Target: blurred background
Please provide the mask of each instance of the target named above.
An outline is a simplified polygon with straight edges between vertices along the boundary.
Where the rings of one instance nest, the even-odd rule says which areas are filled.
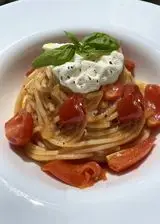
[[[12,2],[17,1],[15,0],[0,0],[0,5],[2,5]],[[160,5],[160,0],[142,0],[144,1],[152,3],[159,5]],[[126,0],[121,0],[124,1]],[[36,1],[34,0],[32,0],[34,1]],[[39,0],[36,0],[37,1]],[[86,0],[86,1],[87,1],[88,0]]]

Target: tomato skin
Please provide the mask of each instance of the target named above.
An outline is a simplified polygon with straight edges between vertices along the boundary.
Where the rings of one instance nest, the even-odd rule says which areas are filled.
[[[136,102],[140,104],[143,109],[144,107],[144,98],[141,92],[140,91],[139,87],[137,85],[133,84],[126,84],[124,90],[124,97],[128,96],[129,95],[133,95],[135,100],[136,100]]]
[[[124,171],[126,170],[140,161],[148,155],[152,149],[154,145],[155,138],[153,137],[149,137],[149,138],[130,148],[122,150],[122,151],[111,154],[112,155],[107,156],[107,160],[109,168],[118,173],[119,172]]]
[[[118,81],[114,84],[107,85],[102,88],[104,95],[103,94],[103,99],[107,101],[114,101],[118,99],[122,96],[124,87],[124,85]]]
[[[135,63],[133,61],[126,59],[125,58],[124,64],[128,71],[129,70],[130,71],[133,76],[134,76]]]
[[[126,96],[127,97],[121,99],[118,103],[118,110],[119,118],[120,122],[127,122],[132,120],[136,120],[140,119],[143,115],[143,111],[140,105],[134,102],[137,102],[135,101],[134,101],[134,97],[133,95],[130,95]]]
[[[151,84],[147,85],[145,89],[145,93],[146,107],[148,107],[152,110],[156,112],[159,112],[160,113],[160,87],[159,85],[158,85]]]
[[[144,101],[143,96],[140,91],[138,87],[134,84],[126,84],[124,87],[124,92],[123,96],[118,102],[117,108],[119,116],[119,121],[122,122],[127,122],[131,120],[137,120],[142,118],[144,114]]]
[[[65,101],[62,105],[59,110],[60,123],[61,125],[72,124],[78,124],[82,123],[85,119],[85,114],[84,99],[82,95],[78,94],[74,94]]]
[[[147,119],[147,123],[148,127],[152,128],[160,127],[160,94],[160,85],[150,84],[146,86],[145,91],[145,96],[144,94],[145,100],[145,114]]]
[[[31,114],[27,112],[24,110],[22,110],[13,117],[8,121],[5,124],[5,133],[8,140],[11,144],[19,146],[23,146],[29,142],[32,136],[33,130],[33,120]]]
[[[106,179],[105,172],[99,165],[98,163],[94,162],[83,162],[73,161],[55,160],[44,165],[42,168],[43,171],[48,173],[52,175],[65,183],[76,187],[83,188],[91,186],[96,182],[99,180],[104,180]]]

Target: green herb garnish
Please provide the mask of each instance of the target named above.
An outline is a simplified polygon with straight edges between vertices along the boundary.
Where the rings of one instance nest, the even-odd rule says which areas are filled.
[[[67,44],[58,48],[52,49],[54,50],[45,51],[33,61],[33,67],[36,68],[51,65],[55,66],[60,65],[72,60],[75,54],[75,53],[79,54],[84,57],[84,59],[90,60],[94,60],[105,54],[109,54],[114,50],[118,50],[120,46],[117,40],[110,36],[104,33],[95,32],[83,38],[81,42],[80,42],[74,34],[70,32],[65,32],[66,36],[69,38],[72,43],[73,44]]]
[[[54,50],[45,51],[33,61],[32,65],[36,68],[45,66],[52,65],[57,66],[69,61],[72,60],[73,57],[75,53],[75,46],[70,44],[69,44],[62,46],[58,48],[52,49]]]
[[[79,41],[75,35],[76,34],[74,34],[70,32],[64,31],[66,35],[75,46],[77,50],[78,49],[82,46],[81,45]]]
[[[110,36],[104,33],[100,33],[96,32],[94,33],[93,33],[87,36],[82,39],[82,43],[85,45],[87,45],[97,50],[107,50],[108,52],[112,52],[113,50],[117,50],[119,48],[119,44],[117,40]]]

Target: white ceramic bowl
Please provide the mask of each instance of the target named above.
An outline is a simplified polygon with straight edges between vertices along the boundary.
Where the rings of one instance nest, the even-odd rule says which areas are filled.
[[[158,168],[160,171],[160,151],[158,151],[159,144],[159,140],[157,140],[157,144],[150,156],[136,169],[121,176],[108,174],[108,180],[104,182],[99,182],[92,187],[84,190],[80,190],[64,184],[48,176],[40,170],[40,167],[33,162],[22,158],[10,149],[7,140],[4,135],[4,123],[12,116],[15,100],[18,93],[23,82],[24,75],[31,66],[32,60],[40,53],[42,45],[47,42],[63,42],[67,41],[63,32],[56,32],[49,31],[44,33],[39,33],[20,40],[3,51],[0,58],[0,103],[1,109],[0,124],[1,122],[0,133],[1,149],[0,154],[1,172],[6,180],[14,185],[15,189],[19,189],[21,192],[25,192],[32,197],[44,202],[50,203],[66,207],[68,203],[64,203],[69,199],[72,203],[81,202],[93,202],[107,200],[113,200],[124,193],[129,195],[135,188],[143,189],[143,185],[144,183],[149,185],[154,178]],[[160,58],[160,53],[154,44],[149,42],[133,33],[127,33],[122,29],[115,29],[117,30],[111,29],[105,30],[101,30],[114,36],[121,41],[125,57],[135,60],[136,66],[136,78],[152,83],[160,83],[160,64],[158,58]],[[82,30],[78,31],[74,30],[80,36],[81,36],[94,30]]]

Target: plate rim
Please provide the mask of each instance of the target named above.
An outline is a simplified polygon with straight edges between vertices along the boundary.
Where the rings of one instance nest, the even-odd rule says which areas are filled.
[[[15,6],[14,7],[18,7],[16,5],[22,4],[22,5],[27,2],[20,1],[20,2],[14,2],[14,3],[10,3]],[[7,48],[10,48],[13,43],[14,46],[15,42],[12,42],[10,46],[7,47]],[[6,51],[6,48],[2,49],[1,53],[3,53],[3,51]],[[16,41],[16,43],[17,41],[22,41],[23,38]],[[26,3],[32,5],[32,3],[30,2]],[[6,8],[6,7],[10,7],[6,5],[6,6],[1,6]],[[144,2],[143,3],[147,4],[148,5],[148,3]],[[1,201],[0,201],[0,207],[1,207]],[[10,194],[9,190],[8,190],[8,193]],[[0,8],[0,11],[3,10]],[[29,205],[31,202],[29,202]],[[33,35],[35,35],[34,33]],[[24,38],[26,38],[25,36]],[[25,200],[27,200],[26,198]],[[20,196],[23,197],[23,196]],[[126,223],[128,223],[126,222]],[[142,2],[141,2],[142,3]],[[44,3],[43,3],[44,4]],[[137,4],[137,3],[136,3]],[[152,5],[152,4],[151,4]],[[12,7],[13,7],[13,6]],[[148,7],[148,6],[147,7]],[[160,8],[159,9],[160,9]],[[44,31],[45,32],[45,31]],[[37,32],[36,33],[37,33]],[[1,181],[0,181],[1,182]],[[1,188],[1,187],[0,187]],[[3,188],[3,187],[2,187]],[[17,196],[16,196],[17,197]],[[47,212],[47,211],[46,211]],[[52,217],[52,216],[51,216]],[[68,217],[68,216],[67,216]],[[57,222],[58,223],[58,222]],[[8,223],[7,224],[8,224]]]

